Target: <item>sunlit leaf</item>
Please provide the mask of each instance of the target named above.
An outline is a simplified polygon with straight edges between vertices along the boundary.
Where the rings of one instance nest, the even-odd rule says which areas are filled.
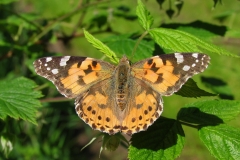
[[[236,160],[240,158],[240,154],[239,150],[240,146],[240,129],[236,128],[223,124],[216,126],[212,126],[202,127],[199,131],[199,136],[202,141],[208,149],[210,152],[215,158],[220,160],[221,159]]]
[[[39,107],[41,106],[40,101],[36,99],[42,96],[40,92],[32,89],[36,87],[36,84],[32,81],[28,79],[22,77],[9,81],[1,81],[0,84],[0,89],[1,87],[0,94],[0,118],[4,119],[7,116],[9,116],[16,119],[20,118],[24,120],[28,121],[34,124],[36,124],[36,116],[37,108],[35,107]]]

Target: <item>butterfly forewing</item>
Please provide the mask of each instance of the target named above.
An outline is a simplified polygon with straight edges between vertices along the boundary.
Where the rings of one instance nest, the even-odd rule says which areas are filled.
[[[61,94],[62,94],[69,98],[74,98],[92,86],[92,85],[110,77],[113,70],[115,66],[103,61],[85,57],[67,56],[62,57],[47,57],[38,59],[34,63],[35,70],[37,74],[44,77],[53,82]]]
[[[204,71],[207,67],[209,63],[210,59],[209,55],[197,53],[175,53],[173,54],[166,54],[157,56],[144,60],[140,61],[132,65],[133,75],[134,73],[135,77],[140,79],[144,81],[149,85],[155,90],[159,92],[162,95],[168,96],[179,90],[184,83],[191,77],[194,75]]]

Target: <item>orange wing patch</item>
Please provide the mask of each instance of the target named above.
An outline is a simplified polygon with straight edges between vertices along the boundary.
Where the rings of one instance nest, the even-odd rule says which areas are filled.
[[[114,134],[121,131],[120,118],[116,116],[120,113],[114,109],[114,100],[110,97],[107,95],[111,95],[110,92],[104,91],[109,89],[108,88],[105,84],[108,84],[107,80],[104,81],[99,83],[94,86],[82,96],[77,98],[75,102],[76,108],[77,113],[81,119],[82,119],[95,130],[99,130],[110,134]]]
[[[168,88],[175,85],[178,81],[180,79],[180,75],[178,73],[177,75],[173,73],[174,69],[174,64],[167,60],[164,64],[161,58],[153,58],[143,63],[143,68],[133,68],[133,73],[135,77],[143,80],[150,83],[150,85],[154,86],[154,90],[155,89],[162,93],[167,91]]]
[[[62,78],[60,78],[60,82],[61,82],[64,88],[70,90],[72,94],[77,95],[86,90],[86,85],[89,85],[94,82],[96,83],[97,82],[103,78],[107,78],[111,76],[108,72],[105,72],[100,69],[102,69],[101,64],[95,61],[91,61],[90,60],[86,61],[83,61],[80,65],[77,63],[73,64],[68,70],[68,73],[66,77]]]
[[[136,86],[133,86],[132,95],[134,96],[130,96],[129,101],[129,105],[127,106],[125,116],[122,122],[122,132],[129,135],[133,134],[142,130],[146,130],[149,126],[153,124],[153,123],[161,114],[163,110],[162,99],[159,93],[158,93],[154,91],[148,86],[139,80],[138,79],[134,79],[136,82]],[[137,87],[139,85],[142,87]]]

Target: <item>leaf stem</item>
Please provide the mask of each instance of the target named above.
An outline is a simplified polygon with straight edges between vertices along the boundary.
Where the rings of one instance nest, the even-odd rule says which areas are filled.
[[[133,57],[136,51],[138,46],[141,41],[148,33],[148,31],[145,31],[138,39],[135,45],[131,54],[130,60],[132,57]]]
[[[54,98],[45,98],[40,100],[41,103],[47,103],[45,102],[49,103],[56,102],[61,102],[72,101],[72,99],[70,99],[63,97],[56,97]]]
[[[36,91],[42,90],[50,85],[47,83],[44,84],[40,86],[35,88]]]
[[[199,126],[197,125],[195,125],[181,121],[179,121],[181,124],[189,127],[199,129]]]
[[[83,20],[86,14],[88,7],[85,11],[84,9],[83,11],[78,20],[78,21],[73,29],[72,34],[71,32],[71,36],[74,36],[77,31],[78,27],[82,25]],[[78,7],[79,5],[79,8],[83,5],[82,2],[82,0],[80,1]],[[85,2],[87,3],[90,1]]]

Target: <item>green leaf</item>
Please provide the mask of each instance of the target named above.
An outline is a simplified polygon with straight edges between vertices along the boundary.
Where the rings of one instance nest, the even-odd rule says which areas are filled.
[[[108,17],[106,16],[109,16],[105,13],[98,13],[97,15],[92,18],[90,23],[88,24],[91,24],[91,28],[93,28],[95,26],[99,28],[99,29],[106,25],[108,23],[107,20],[108,22]]]
[[[216,96],[216,95],[205,91],[199,88],[194,80],[190,78],[182,87],[179,91],[175,93],[175,94],[185,97],[195,97],[195,98],[203,96]]]
[[[226,37],[240,38],[240,31],[237,29],[231,29],[229,30],[228,30],[225,36]]]
[[[184,132],[181,125],[178,121],[171,119],[160,117],[153,125],[149,127],[147,131],[143,131],[139,133],[133,135],[131,139],[132,142],[129,148],[129,154],[128,156],[130,160],[169,160],[177,158],[180,154],[183,148],[184,144]]]
[[[154,42],[152,41],[147,41],[143,40],[139,43],[135,54],[133,55],[131,55],[132,52],[135,45],[137,41],[129,38],[128,37],[116,36],[112,36],[108,38],[106,45],[112,50],[119,55],[128,55],[131,61],[135,62],[146,58],[151,56],[154,50]]]
[[[153,18],[150,13],[145,7],[141,1],[142,0],[138,0],[138,5],[136,9],[136,13],[138,17],[139,22],[144,29],[148,31],[152,25],[154,20],[153,19]]]
[[[213,8],[215,8],[218,2],[221,4],[222,4],[222,0],[214,0],[214,3]]]
[[[237,13],[238,13],[238,11],[233,9],[229,9],[231,10],[225,10],[227,11],[219,12],[221,13],[216,15],[212,18],[215,20],[217,20],[221,23],[225,22],[229,17]]]
[[[192,123],[204,125],[214,125],[218,124],[231,120],[239,115],[240,111],[240,101],[224,100],[207,100],[205,101],[201,101],[190,104],[189,104],[180,110],[177,116],[178,119],[189,123]]]
[[[158,44],[163,48],[174,51],[175,52],[207,52],[205,51],[216,53],[220,55],[232,56],[233,57],[239,57],[235,55],[234,55],[228,51],[220,48],[216,46],[202,40],[188,33],[178,30],[169,29],[163,28],[156,28],[150,30],[149,33],[151,36],[156,42]]]
[[[36,111],[37,113],[36,107],[40,107],[41,106],[40,102],[36,99],[42,96],[40,92],[32,89],[36,87],[36,84],[32,81],[26,78],[22,77],[9,81],[4,81],[0,82],[0,89],[1,87],[0,94],[0,118],[3,119],[7,116],[9,116],[16,119],[20,118],[24,120],[28,121],[34,124],[38,124],[36,122]]]
[[[13,28],[13,26],[17,26],[21,27],[20,26],[29,30],[33,30],[37,28],[41,29],[40,28],[40,26],[38,26],[34,23],[30,23],[33,22],[38,18],[38,16],[33,14],[27,14],[21,13],[23,14],[12,15],[7,17],[6,22],[8,25],[12,25]]]
[[[116,54],[108,47],[100,41],[94,37],[88,32],[85,30],[84,29],[84,34],[89,43],[91,43],[93,46],[94,47],[100,51],[101,52],[105,54],[112,62],[117,63],[118,61]]]
[[[217,35],[207,30],[201,28],[197,28],[188,26],[181,26],[176,29],[184,32],[186,32],[195,36],[201,39],[207,40],[205,39],[210,40],[212,38],[216,37]]]
[[[235,160],[240,159],[240,150],[239,152],[240,146],[240,129],[236,128],[223,124],[216,126],[212,126],[202,127],[199,131],[199,136],[201,140],[215,158],[221,160],[219,159]]]

